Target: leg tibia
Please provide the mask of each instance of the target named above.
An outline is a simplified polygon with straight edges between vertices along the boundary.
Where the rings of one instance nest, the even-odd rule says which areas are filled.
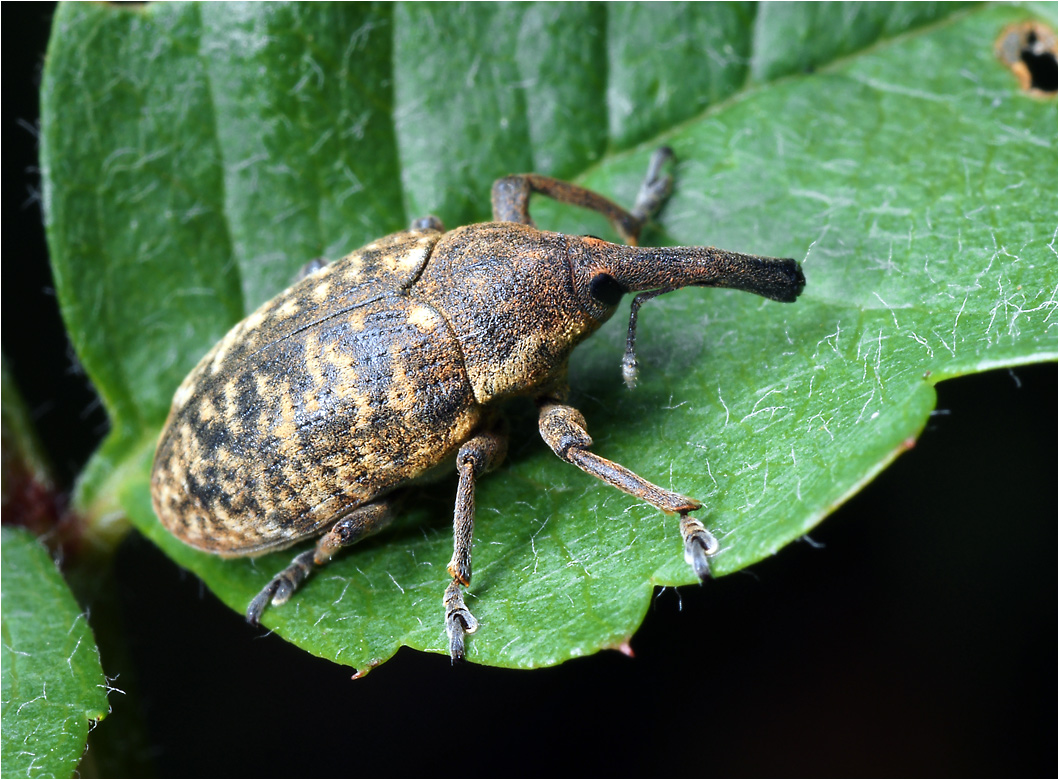
[[[663,489],[642,478],[623,466],[596,455],[588,449],[592,441],[586,430],[583,416],[574,408],[558,402],[551,398],[543,398],[538,401],[540,409],[539,425],[542,438],[559,457],[603,481],[665,512],[679,514],[681,534],[684,541],[685,559],[700,579],[705,579],[710,575],[709,558],[719,550],[718,542],[697,519],[689,517],[688,513],[701,507],[701,503],[695,499]]]
[[[449,572],[461,585],[468,586],[471,578],[471,557],[475,507],[474,492],[476,478],[500,464],[506,453],[507,445],[506,432],[499,428],[495,430],[488,430],[473,437],[461,447],[457,456],[457,467],[459,478],[454,513],[454,551],[448,567]]]
[[[457,457],[458,483],[453,522],[454,538],[453,556],[448,565],[448,570],[453,579],[445,592],[444,598],[446,631],[449,637],[450,655],[454,662],[463,659],[465,652],[463,636],[477,629],[477,622],[464,604],[460,586],[470,585],[472,568],[471,559],[475,510],[474,491],[476,478],[499,464],[506,454],[507,438],[505,427],[501,424],[476,435],[461,446]]]
[[[540,406],[539,428],[543,439],[559,457],[607,483],[646,502],[665,512],[685,514],[701,507],[701,503],[693,499],[661,488],[640,477],[625,467],[594,454],[587,449],[593,443],[585,428],[585,421],[580,412],[567,405],[545,401]]]

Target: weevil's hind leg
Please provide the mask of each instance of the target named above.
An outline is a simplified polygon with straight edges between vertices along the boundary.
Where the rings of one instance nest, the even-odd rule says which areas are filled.
[[[318,567],[325,565],[339,549],[351,545],[388,525],[394,519],[397,500],[389,496],[384,499],[358,507],[340,519],[318,541],[315,548],[297,555],[287,567],[273,578],[249,604],[246,615],[247,621],[254,625],[258,624],[261,615],[270,602],[276,606],[284,604],[304,580]]]
[[[697,519],[689,517],[689,513],[700,508],[703,504],[695,499],[663,489],[645,480],[623,466],[603,458],[589,451],[592,440],[587,432],[584,417],[576,408],[563,404],[556,396],[544,396],[538,399],[540,432],[545,442],[563,460],[577,466],[587,473],[667,513],[680,514],[680,530],[684,541],[685,559],[702,581],[710,576],[709,557],[718,552],[719,546],[716,540]]]
[[[567,182],[535,174],[520,174],[508,176],[495,182],[492,191],[493,218],[497,221],[509,221],[533,226],[529,211],[529,198],[532,193],[542,194],[555,200],[598,212],[608,219],[627,244],[636,245],[644,225],[661,207],[671,190],[672,177],[664,171],[665,165],[674,155],[668,147],[662,147],[654,153],[634,207],[630,212],[597,193]]]
[[[507,444],[506,426],[502,422],[474,436],[461,447],[457,456],[458,483],[454,514],[454,552],[447,568],[453,579],[444,593],[445,623],[452,663],[456,663],[465,657],[464,635],[477,631],[478,623],[464,603],[461,587],[469,586],[471,579],[471,559],[475,510],[474,491],[476,478],[500,464],[506,454]]]

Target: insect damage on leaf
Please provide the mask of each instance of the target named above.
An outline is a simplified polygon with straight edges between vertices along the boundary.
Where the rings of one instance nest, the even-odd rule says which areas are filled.
[[[1000,61],[1015,74],[1022,90],[1038,96],[1055,96],[1057,91],[1057,40],[1055,31],[1041,22],[1025,22],[1005,27],[995,43],[995,52]]]

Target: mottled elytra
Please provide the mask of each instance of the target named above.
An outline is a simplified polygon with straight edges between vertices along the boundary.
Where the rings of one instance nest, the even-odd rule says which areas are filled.
[[[246,618],[255,624],[269,602],[282,605],[314,568],[326,564],[337,551],[388,525],[410,483],[453,468],[458,472],[454,517],[454,553],[447,567],[452,579],[443,596],[445,626],[453,661],[465,655],[465,635],[478,629],[461,592],[470,585],[475,482],[504,459],[508,434],[497,406],[510,397],[530,395],[539,407],[539,433],[559,458],[679,519],[685,558],[700,578],[706,578],[718,542],[691,513],[701,502],[663,489],[595,453],[581,412],[568,405],[567,365],[572,350],[613,315],[625,292],[639,291],[632,304],[623,373],[630,386],[636,377],[635,326],[638,309],[646,299],[689,285],[741,289],[778,301],[793,302],[804,287],[804,275],[795,260],[765,258],[701,247],[637,248],[642,227],[669,194],[671,179],[663,170],[672,153],[662,148],[653,157],[632,212],[587,189],[536,174],[512,175],[497,181],[492,190],[493,221],[446,231],[435,217],[418,220],[411,229],[381,238],[336,262],[307,266],[302,279],[235,326],[197,365],[177,391],[156,452],[151,481],[154,509],[167,528],[189,545],[227,557],[259,555],[319,536],[315,548],[297,555],[250,603]],[[627,244],[537,230],[527,211],[531,192],[600,212],[612,223]]]

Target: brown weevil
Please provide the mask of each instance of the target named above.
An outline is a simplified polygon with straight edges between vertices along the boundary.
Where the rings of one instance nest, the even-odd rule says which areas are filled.
[[[540,435],[559,458],[679,519],[686,560],[703,580],[718,542],[691,513],[702,503],[659,487],[593,452],[582,413],[568,404],[567,365],[572,350],[614,314],[623,294],[634,291],[623,372],[630,385],[635,376],[634,336],[637,310],[647,298],[687,286],[736,288],[782,302],[795,301],[806,281],[795,260],[766,258],[701,247],[643,248],[636,246],[642,228],[670,193],[671,177],[662,171],[673,153],[661,148],[654,156],[632,212],[585,188],[539,175],[514,175],[498,180],[492,188],[493,221],[446,231],[435,217],[418,220],[411,229],[381,238],[336,262],[303,272],[302,279],[239,323],[199,362],[177,391],[155,455],[151,481],[154,509],[165,526],[187,544],[225,557],[255,556],[320,536],[314,549],[299,554],[250,602],[246,618],[255,624],[269,602],[282,605],[313,569],[326,563],[337,551],[384,527],[394,518],[397,501],[408,485],[455,467],[458,475],[454,517],[454,549],[442,605],[452,660],[465,656],[465,635],[478,629],[460,590],[470,585],[475,482],[504,459],[508,436],[497,406],[513,396],[531,396],[538,406]],[[531,192],[593,210],[609,219],[626,244],[537,230],[527,211]]]

